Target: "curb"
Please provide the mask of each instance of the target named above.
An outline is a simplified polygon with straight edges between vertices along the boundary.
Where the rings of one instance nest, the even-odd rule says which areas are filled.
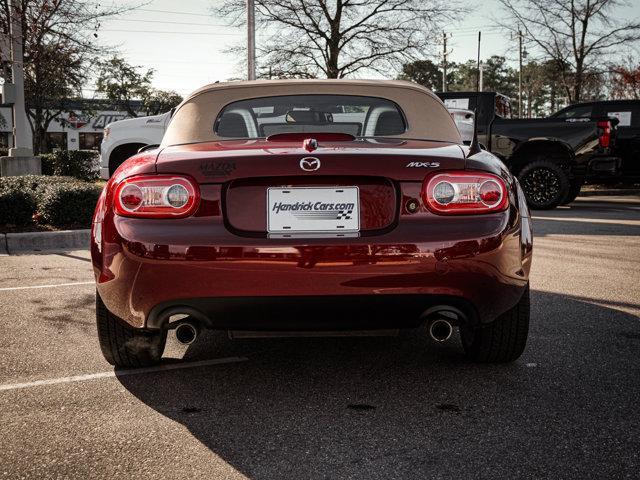
[[[18,252],[69,249],[75,248],[80,249],[85,249],[89,247],[90,237],[90,229],[83,229],[81,230],[73,230],[45,232],[5,233],[0,238],[0,253],[12,254]]]

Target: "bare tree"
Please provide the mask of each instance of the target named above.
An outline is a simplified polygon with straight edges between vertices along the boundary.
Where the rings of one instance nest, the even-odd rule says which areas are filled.
[[[96,41],[101,20],[107,17],[120,14],[134,7],[102,6],[96,2],[89,2],[81,0],[14,0],[21,14],[22,22],[24,58],[26,111],[34,136],[34,150],[37,154],[46,148],[46,132],[51,122],[67,110],[67,100],[71,97],[81,96],[81,89],[88,79],[95,56],[104,53],[104,49],[100,47]],[[3,0],[0,3],[0,31],[9,32],[9,14],[7,1]]]
[[[615,53],[615,49],[640,39],[640,19],[630,20],[619,17],[620,8],[630,5],[626,0],[499,0],[508,16],[498,22],[503,28],[515,32],[521,29],[525,34],[526,39],[538,47],[544,59],[553,61],[561,76],[566,93],[570,103],[579,102],[589,75],[593,70],[597,70],[609,60],[609,56]]]
[[[255,0],[257,23],[267,38],[259,46],[261,63],[271,66],[271,75],[277,77],[316,77],[341,78],[366,70],[388,73],[399,68],[401,64],[423,56],[426,50],[437,43],[436,35],[441,34],[441,26],[460,12],[457,0]],[[234,24],[244,23],[245,0],[226,0],[220,12]]]

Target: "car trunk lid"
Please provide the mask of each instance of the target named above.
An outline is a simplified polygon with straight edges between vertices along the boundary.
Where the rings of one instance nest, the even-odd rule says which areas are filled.
[[[258,235],[282,233],[310,234],[317,235],[321,229],[327,233],[373,234],[391,229],[397,220],[401,196],[399,182],[421,182],[428,173],[439,170],[463,169],[465,164],[463,152],[458,145],[439,142],[398,139],[354,139],[348,135],[338,134],[310,135],[289,134],[273,136],[267,139],[222,141],[165,148],[158,157],[157,166],[158,173],[180,173],[192,175],[199,184],[223,184],[223,213],[227,226],[236,233]],[[283,223],[278,220],[281,214],[289,217]]]

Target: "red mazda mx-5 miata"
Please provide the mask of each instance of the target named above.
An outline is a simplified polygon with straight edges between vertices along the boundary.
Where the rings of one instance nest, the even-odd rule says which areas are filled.
[[[93,221],[91,253],[97,286],[97,320],[100,345],[107,360],[117,366],[142,366],[160,362],[169,329],[184,343],[191,343],[202,328],[226,330],[239,334],[307,334],[385,330],[425,326],[434,340],[445,341],[457,327],[467,356],[478,362],[506,362],[519,358],[526,344],[529,319],[529,275],[532,247],[531,222],[520,186],[500,160],[486,151],[474,151],[464,145],[449,113],[439,99],[426,89],[410,83],[391,81],[306,80],[243,82],[210,85],[194,92],[176,108],[160,147],[140,152],[120,166],[103,190]]]

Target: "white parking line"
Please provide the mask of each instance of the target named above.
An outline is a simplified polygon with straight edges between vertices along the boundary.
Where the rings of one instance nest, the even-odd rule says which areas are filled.
[[[604,224],[619,225],[636,226],[640,226],[640,220],[610,219],[597,219],[589,218],[567,217],[556,217],[536,216],[531,217],[535,220],[548,220],[555,221],[576,222],[587,223]]]
[[[233,363],[247,361],[247,357],[228,357],[223,358],[191,362],[177,363],[144,368],[103,372],[76,376],[72,376],[21,383],[4,384],[0,384],[0,391],[6,391],[36,387],[86,381],[130,375],[135,375],[199,367],[213,365]]]
[[[4,287],[0,288],[0,291],[10,291],[31,289],[35,289],[50,288],[71,286],[86,285],[93,285],[95,284],[94,280],[89,282],[62,283],[60,284],[38,285],[33,286],[13,287]]]

